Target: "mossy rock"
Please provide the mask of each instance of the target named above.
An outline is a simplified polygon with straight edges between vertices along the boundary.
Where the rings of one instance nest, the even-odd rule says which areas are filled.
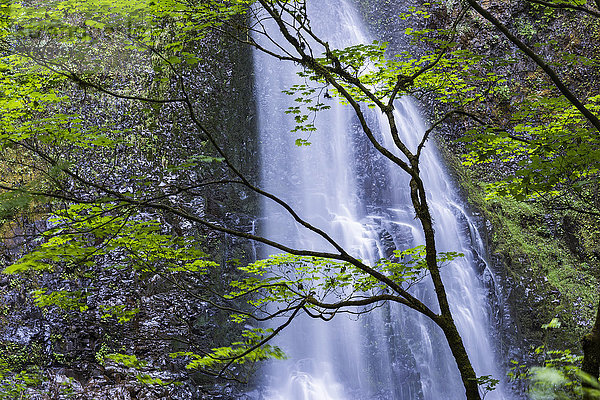
[[[512,316],[525,342],[535,347],[545,342],[552,347],[579,351],[581,338],[588,332],[594,322],[595,308],[598,302],[599,270],[595,251],[597,244],[593,234],[579,231],[593,232],[593,227],[583,216],[548,211],[538,203],[517,201],[511,198],[487,198],[484,190],[486,174],[492,173],[481,168],[470,170],[460,164],[460,154],[451,145],[440,140],[441,150],[466,198],[470,205],[481,213],[482,217],[491,228],[487,237],[489,250],[501,264],[497,268],[501,269],[509,282],[502,282],[512,309]],[[543,331],[542,326],[554,318],[558,318],[562,326],[550,332]]]

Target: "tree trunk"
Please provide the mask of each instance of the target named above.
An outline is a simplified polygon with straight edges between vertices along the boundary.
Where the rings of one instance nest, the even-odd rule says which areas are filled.
[[[466,393],[467,400],[480,400],[479,386],[477,381],[477,377],[469,358],[460,335],[451,316],[450,318],[445,318],[439,324],[442,329],[449,344],[452,353],[457,364]]]
[[[443,331],[458,367],[465,390],[467,400],[481,400],[476,374],[466,351],[464,344],[453,319],[437,261],[437,252],[435,242],[435,233],[423,183],[419,176],[417,160],[410,160],[413,167],[413,175],[410,183],[413,206],[422,226],[425,235],[426,255],[426,261],[434,286],[441,313],[434,321]]]
[[[589,334],[585,335],[582,340],[582,346],[584,355],[582,363],[582,371],[598,379],[600,372],[600,302],[599,302],[594,326]],[[592,399],[584,390],[584,400]],[[584,381],[583,385],[584,389],[589,386]]]

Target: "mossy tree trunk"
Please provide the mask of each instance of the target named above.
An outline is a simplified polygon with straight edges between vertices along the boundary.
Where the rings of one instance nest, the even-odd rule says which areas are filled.
[[[427,267],[431,275],[440,309],[440,314],[433,320],[442,330],[458,367],[465,390],[466,398],[470,400],[481,400],[477,377],[451,312],[445,288],[441,276],[437,259],[437,251],[435,243],[435,234],[433,226],[433,222],[427,200],[424,184],[420,177],[417,159],[412,162],[411,196],[417,217],[422,225],[426,243],[426,257]]]

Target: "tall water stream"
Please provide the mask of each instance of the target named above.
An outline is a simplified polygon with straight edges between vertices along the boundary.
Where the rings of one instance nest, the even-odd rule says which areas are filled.
[[[299,147],[294,144],[297,135],[290,133],[294,120],[284,112],[293,102],[293,98],[281,92],[300,82],[294,66],[256,51],[255,58],[255,83],[261,144],[262,186],[291,204],[301,216],[329,233],[356,257],[372,261],[389,256],[394,249],[404,249],[423,244],[424,239],[410,202],[407,176],[378,154],[367,142],[350,107],[341,105],[334,99],[329,100],[330,110],[318,114],[315,123],[318,130],[309,137],[310,147]],[[340,315],[328,323],[300,317],[279,336],[277,343],[289,356],[289,360],[274,362],[265,369],[258,400],[339,400],[380,399],[417,400],[460,399],[465,397],[458,370],[441,330],[422,315],[396,305],[389,305],[356,319]],[[491,339],[489,295],[492,277],[482,257],[481,241],[443,167],[433,145],[429,143],[422,158],[422,171],[434,220],[439,251],[457,251],[466,254],[443,268],[443,276],[454,316],[478,376],[489,375],[500,378],[503,373],[496,365],[494,346]],[[351,4],[343,0],[315,0],[308,3],[312,29],[336,48],[371,41]],[[332,250],[324,240],[296,225],[282,208],[264,201],[261,234],[294,247],[317,250]],[[426,128],[421,113],[412,100],[405,98],[396,103],[396,117],[402,140],[414,151]],[[415,295],[437,310],[431,283],[424,282],[413,289]],[[394,145],[374,112],[369,118],[372,126],[380,126],[380,134],[390,150]],[[485,396],[487,400],[508,398],[501,388]],[[275,249],[264,249],[263,256],[275,253]],[[266,25],[273,33],[277,27]]]

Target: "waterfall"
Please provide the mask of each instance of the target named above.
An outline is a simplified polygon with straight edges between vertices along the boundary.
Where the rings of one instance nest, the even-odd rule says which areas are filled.
[[[295,102],[292,97],[281,93],[300,81],[295,67],[257,51],[255,55],[255,83],[261,146],[261,186],[284,199],[304,218],[327,232],[355,257],[371,262],[390,255],[393,249],[404,249],[423,244],[424,239],[409,198],[408,176],[374,150],[362,133],[351,108],[329,98],[330,110],[317,114],[315,121],[316,130],[308,139],[312,145],[299,147],[294,144],[293,119],[284,111]],[[300,317],[278,337],[276,342],[289,356],[289,360],[270,363],[264,370],[264,376],[255,398],[267,400],[464,399],[464,391],[456,365],[441,330],[424,316],[397,305],[387,305],[368,314],[357,317],[340,315],[327,322]],[[422,157],[421,170],[427,189],[439,250],[465,253],[441,269],[455,319],[478,376],[490,375],[502,380],[503,371],[497,367],[491,335],[489,297],[481,276],[492,277],[482,256],[481,241],[442,165],[432,143],[428,143]],[[312,29],[336,48],[371,42],[355,10],[345,0],[315,0],[308,3]],[[263,215],[260,231],[262,235],[297,248],[332,251],[331,246],[318,236],[299,227],[283,209],[266,199],[262,204]],[[411,99],[403,98],[395,103],[395,116],[402,139],[413,152],[426,128],[418,108]],[[424,281],[413,289],[415,295],[436,311],[435,294],[430,283]],[[379,114],[368,114],[370,126],[379,127],[381,137],[389,150],[394,147]],[[486,395],[486,399],[506,399],[510,396],[500,388]],[[275,249],[264,249],[263,256],[275,253]],[[264,21],[271,33],[278,30]]]

